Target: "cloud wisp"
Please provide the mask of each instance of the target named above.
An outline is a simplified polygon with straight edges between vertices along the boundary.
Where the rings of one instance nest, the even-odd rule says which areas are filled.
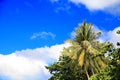
[[[42,39],[46,39],[50,38],[55,39],[55,37],[56,35],[51,32],[47,32],[43,31],[43,32],[34,33],[30,38],[31,39],[41,38]]]
[[[50,1],[54,6],[55,4],[55,9],[53,10],[57,13],[61,12],[65,12],[69,14],[71,13],[69,13],[71,8],[71,7],[68,2],[67,0],[50,0]]]
[[[120,0],[91,0],[93,1],[89,0],[68,0],[71,2],[77,5],[84,4],[82,5],[86,5],[84,6],[91,11],[101,10],[102,11],[106,11],[113,14],[118,15],[120,15]]]
[[[1,76],[3,80],[7,79],[10,80],[48,80],[48,79],[51,75],[49,73],[47,69],[45,69],[45,65],[46,66],[58,60],[58,56],[59,57],[61,52],[64,47],[68,47],[70,45],[67,43],[64,44],[56,45],[49,47],[44,47],[33,49],[28,49],[20,51],[17,51],[13,53],[6,55],[4,55],[0,54],[0,78]]]

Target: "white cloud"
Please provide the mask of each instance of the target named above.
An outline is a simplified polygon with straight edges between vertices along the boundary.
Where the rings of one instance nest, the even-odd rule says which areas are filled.
[[[46,32],[42,31],[44,32],[34,33],[30,38],[30,39],[41,38],[42,39],[46,39],[50,38],[54,39],[56,35],[50,32]]]
[[[116,47],[117,47],[116,44],[119,40],[120,42],[120,35],[115,33],[117,32],[115,31],[120,30],[120,25],[118,28],[117,26],[114,30],[110,31],[104,33],[100,38],[101,41],[108,41],[112,42],[115,46]]]
[[[17,51],[13,53],[6,55],[0,55],[0,77],[4,76],[3,77],[2,79],[5,80],[7,77],[8,79],[9,80],[48,80],[49,76],[50,78],[50,73],[49,75],[48,70],[46,70],[44,66],[45,66],[59,59],[58,58],[60,55],[61,50],[62,52],[63,47],[67,47],[70,45],[67,43],[64,44],[56,45],[49,47],[45,47],[33,49],[28,49],[20,51]]]
[[[101,10],[111,12],[111,13],[120,15],[120,0],[69,0],[69,1],[74,3],[78,5],[81,4],[85,5],[86,7],[87,8],[92,11],[97,10]]]
[[[11,54],[6,56],[4,55],[5,56],[1,57],[0,62],[0,75],[2,75],[8,77],[9,77],[13,80],[28,80],[26,79],[33,80],[39,78],[38,76],[41,76],[42,74],[44,77],[47,72],[46,68],[45,70],[44,67],[46,64],[41,61],[36,60],[32,59],[31,60],[28,58],[23,57],[25,56],[18,56],[15,54]]]

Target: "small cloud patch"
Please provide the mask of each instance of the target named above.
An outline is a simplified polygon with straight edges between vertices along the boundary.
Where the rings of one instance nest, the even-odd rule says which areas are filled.
[[[50,39],[55,39],[55,37],[56,35],[51,32],[47,32],[43,31],[44,32],[34,33],[30,38],[30,39],[34,39],[38,38],[45,39],[52,38]]]

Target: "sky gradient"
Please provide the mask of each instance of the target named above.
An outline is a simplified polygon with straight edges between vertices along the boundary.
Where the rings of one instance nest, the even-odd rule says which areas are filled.
[[[74,35],[74,29],[85,20],[89,23],[92,23],[98,29],[104,31],[104,33],[101,37],[100,40],[106,41],[110,41],[115,43],[115,41],[120,40],[120,36],[116,35],[115,32],[118,29],[120,29],[120,0],[92,0],[94,1],[88,0],[0,0],[0,59],[0,80],[14,80],[18,79],[26,80],[32,75],[32,76],[31,80],[47,80],[50,75],[48,73],[44,67],[44,65],[48,65],[57,60],[59,55],[60,55],[60,52],[64,46],[68,46],[69,44],[64,43],[65,40],[73,37]],[[19,67],[23,66],[24,64],[26,68],[23,70],[27,73],[26,74],[22,74],[25,72],[20,72],[21,69]],[[29,74],[34,68],[40,72],[33,72],[33,74]],[[27,66],[32,66],[32,67],[27,70]],[[9,69],[9,67],[12,67],[12,70]],[[47,58],[48,61],[44,60]],[[53,56],[51,55],[57,55],[55,56],[51,57]],[[26,61],[21,61],[22,59]],[[17,76],[21,76],[21,79],[19,77]],[[38,56],[37,58],[36,60],[36,56]],[[16,63],[20,62],[20,64]],[[14,67],[18,67],[18,69],[16,68]],[[16,72],[17,74],[13,73]],[[43,73],[44,75],[40,74]],[[42,75],[39,77],[37,76]],[[12,60],[9,59],[14,59]],[[32,61],[33,63],[30,62]]]

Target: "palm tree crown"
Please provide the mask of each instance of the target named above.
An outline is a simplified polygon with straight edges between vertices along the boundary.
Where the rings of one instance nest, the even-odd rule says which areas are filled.
[[[105,63],[106,61],[103,55],[101,55],[101,56],[99,54],[104,53],[110,48],[105,48],[106,46],[110,46],[110,44],[108,43],[101,43],[96,40],[100,35],[102,33],[100,32],[93,31],[92,24],[87,24],[85,20],[84,23],[77,28],[76,31],[76,36],[74,40],[68,40],[71,44],[72,42],[72,46],[70,46],[70,47],[63,50],[63,55],[65,55],[69,56],[74,60],[76,60],[77,59],[79,66],[84,69],[85,72],[88,78],[88,80],[90,76],[95,73],[99,72],[100,69],[104,67],[105,67]],[[100,56],[96,56],[98,55]]]

